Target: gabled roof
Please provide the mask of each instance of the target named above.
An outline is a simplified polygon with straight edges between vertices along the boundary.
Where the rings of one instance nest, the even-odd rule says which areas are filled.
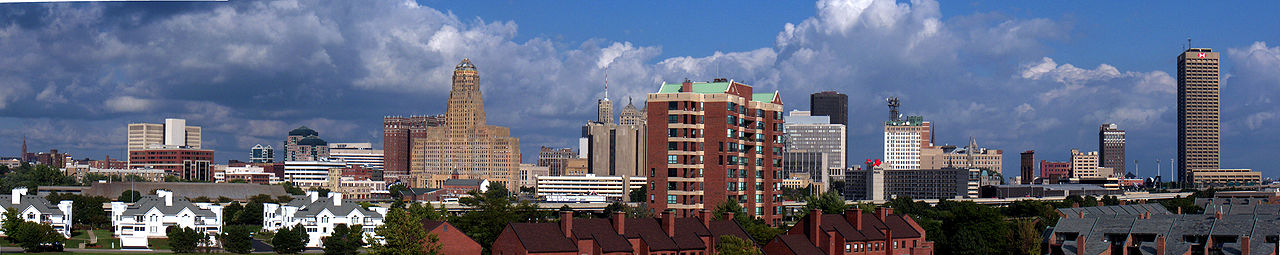
[[[57,206],[46,199],[46,198],[34,195],[22,195],[20,203],[15,205],[11,203],[12,195],[0,195],[0,207],[3,207],[7,210],[11,210],[15,209],[20,210],[26,210],[33,207],[42,214],[55,215],[62,215],[62,211]]]
[[[331,197],[326,197],[319,198],[313,202],[309,202],[309,198],[304,197],[290,202],[290,204],[301,208],[296,212],[295,217],[314,217],[326,210],[338,217],[347,216],[353,211],[358,211],[366,217],[379,218],[384,216],[369,210],[365,209],[357,203],[345,202],[340,206],[335,206]],[[297,205],[293,202],[299,202]]]
[[[539,252],[577,252],[577,246],[569,239],[563,235],[558,225],[553,223],[510,223],[508,226],[516,236],[516,238],[528,252],[534,253]]]
[[[443,186],[479,186],[483,181],[476,179],[448,179],[443,182]]]
[[[144,215],[154,209],[165,215],[175,215],[181,212],[185,209],[190,210],[194,215],[205,217],[217,217],[211,210],[201,208],[183,197],[174,197],[171,206],[166,206],[163,198],[153,195],[145,195],[140,199],[131,205],[127,206],[125,211],[121,214],[128,216]]]
[[[780,242],[783,246],[787,248],[794,254],[825,254],[822,250],[811,243],[809,241],[804,235],[785,234],[775,237],[772,242]]]

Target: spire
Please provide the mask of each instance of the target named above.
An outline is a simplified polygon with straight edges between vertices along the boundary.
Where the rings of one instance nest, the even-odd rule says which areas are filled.
[[[607,74],[608,69],[607,66],[605,71],[604,78],[604,100],[609,100],[608,93],[608,72]]]
[[[27,161],[27,138],[25,134],[23,137],[21,148],[21,155],[19,155],[22,161],[22,163],[26,163]]]

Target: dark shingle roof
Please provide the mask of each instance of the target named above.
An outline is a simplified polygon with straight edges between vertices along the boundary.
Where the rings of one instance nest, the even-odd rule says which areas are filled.
[[[796,234],[785,234],[775,237],[774,242],[780,242],[794,254],[825,254],[822,250],[813,245],[804,235]]]
[[[563,235],[558,225],[554,223],[510,223],[507,227],[512,229],[517,238],[528,252],[577,252],[577,246],[569,239]]]
[[[155,208],[165,215],[174,215],[179,213],[185,209],[190,211],[196,215],[206,217],[217,217],[211,210],[201,208],[185,198],[179,197],[173,198],[172,205],[166,205],[164,199],[158,196],[152,195],[144,195],[143,197],[131,205],[127,206],[126,210],[121,214],[130,216],[139,215],[143,215]]]
[[[58,209],[57,205],[49,201],[43,197],[32,195],[22,195],[20,203],[15,205],[11,203],[12,195],[0,195],[0,207],[3,207],[9,210],[15,209],[22,210],[33,207],[42,214],[55,215],[61,215],[62,211]]]
[[[481,180],[475,179],[448,179],[444,181],[443,186],[478,186],[481,184]]]

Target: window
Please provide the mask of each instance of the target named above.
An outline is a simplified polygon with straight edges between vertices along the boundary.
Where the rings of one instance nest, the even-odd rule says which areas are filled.
[[[679,121],[679,117],[676,115],[669,115],[668,122],[669,123],[678,123]]]
[[[678,103],[676,102],[668,102],[668,110],[677,110],[678,108]]]
[[[668,204],[675,204],[677,201],[677,196],[675,195],[668,195]]]
[[[669,129],[669,137],[676,137],[677,135],[677,129]]]
[[[676,142],[668,142],[668,150],[678,150],[678,147]]]
[[[669,155],[668,158],[668,164],[677,164],[678,162],[678,156],[676,155]]]

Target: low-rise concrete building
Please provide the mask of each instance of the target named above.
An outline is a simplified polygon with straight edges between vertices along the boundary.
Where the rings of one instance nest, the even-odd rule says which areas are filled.
[[[1261,184],[1261,172],[1254,171],[1250,169],[1195,169],[1190,172],[1191,182],[1194,186],[1201,188],[1218,187],[1255,187]]]
[[[73,215],[72,208],[72,201],[68,200],[60,201],[55,205],[43,197],[35,195],[27,195],[29,189],[25,187],[11,189],[10,195],[0,195],[0,201],[8,201],[6,202],[0,202],[0,215],[12,211],[16,211],[21,219],[27,221],[50,225],[55,230],[59,233],[69,238],[71,234],[72,219]],[[0,235],[7,235],[1,228]],[[0,217],[0,223],[3,223],[5,217]]]
[[[188,199],[176,196],[173,192],[165,190],[157,190],[155,195],[145,195],[134,203],[128,203],[117,201],[111,203],[111,218],[114,235],[120,239],[122,247],[147,247],[148,239],[155,238],[167,238],[168,227],[191,228],[210,235],[215,236],[222,231],[222,206],[215,203],[192,203]]]
[[[598,176],[590,174],[583,176],[537,176],[537,196],[544,199],[551,197],[578,196],[602,196],[609,201],[625,201],[629,196],[630,191],[634,189],[643,189],[645,184],[645,178],[632,176]]]
[[[361,225],[365,238],[374,237],[374,229],[382,224],[388,209],[383,207],[370,207],[366,209],[356,203],[344,201],[343,194],[338,192],[329,192],[328,197],[321,197],[318,191],[308,191],[305,195],[297,196],[290,202],[284,204],[264,203],[263,230],[277,231],[282,227],[300,225],[304,227],[309,237],[307,247],[321,247],[323,238],[331,236],[336,225],[344,224],[350,227]]]

